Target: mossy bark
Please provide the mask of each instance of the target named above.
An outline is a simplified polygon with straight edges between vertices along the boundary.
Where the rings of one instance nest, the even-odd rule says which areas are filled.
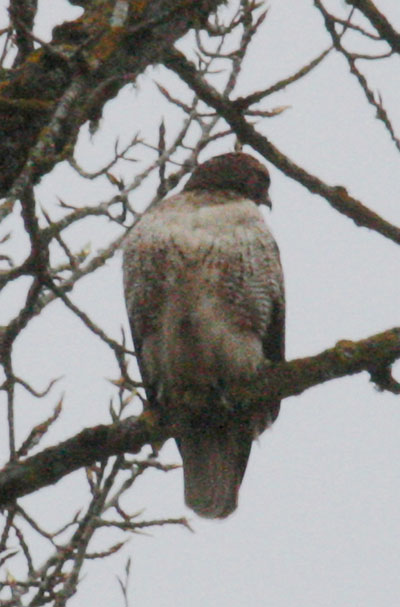
[[[11,70],[2,70],[0,86],[0,195],[5,196],[26,164],[32,148],[40,138],[50,138],[43,147],[42,158],[36,156],[30,172],[30,179],[34,182],[51,169],[71,148],[74,143],[80,126],[86,121],[98,118],[106,101],[115,96],[127,80],[123,78],[128,72],[131,81],[149,65],[160,61],[164,50],[169,47],[192,27],[203,22],[224,0],[94,0],[84,3],[85,11],[79,19],[54,28],[52,41],[29,53],[21,64]],[[75,99],[70,99],[68,110],[55,132],[46,128],[70,86],[78,78],[80,82],[79,93]]]

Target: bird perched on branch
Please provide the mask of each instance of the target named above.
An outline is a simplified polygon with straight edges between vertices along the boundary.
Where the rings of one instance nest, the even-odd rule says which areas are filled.
[[[254,407],[252,388],[257,372],[266,361],[278,362],[284,358],[284,321],[285,311],[283,278],[277,246],[257,206],[270,203],[268,191],[270,181],[267,169],[253,157],[243,153],[228,153],[211,159],[196,168],[181,193],[162,200],[142,216],[129,235],[124,252],[124,278],[126,302],[134,343],[150,409],[155,410],[176,440],[183,461],[186,504],[202,517],[224,518],[236,509],[239,489],[245,471],[253,439],[278,417],[280,402],[269,398],[267,393]]]

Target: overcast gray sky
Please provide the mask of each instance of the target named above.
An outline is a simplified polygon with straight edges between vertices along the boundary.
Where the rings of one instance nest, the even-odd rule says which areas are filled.
[[[140,478],[122,502],[129,512],[145,509],[146,518],[188,515],[195,533],[174,526],[151,530],[151,535],[134,535],[119,556],[88,564],[78,595],[70,601],[71,607],[122,605],[117,579],[129,554],[132,558],[131,605],[137,607],[263,606],[284,607],[398,606],[400,590],[400,397],[377,391],[364,374],[331,382],[284,401],[277,423],[255,443],[241,491],[238,511],[224,522],[202,521],[184,507],[181,469],[166,475],[152,471]],[[287,358],[315,354],[342,339],[360,339],[400,324],[400,250],[394,243],[355,224],[271,166],[273,211],[265,214],[281,249],[287,292]],[[400,186],[399,153],[365,99],[343,58],[333,53],[307,77],[265,101],[263,107],[291,106],[279,116],[261,121],[257,128],[290,158],[331,185],[339,185],[392,223],[400,225]],[[30,324],[16,348],[19,373],[40,387],[51,377],[64,376],[57,393],[66,392],[64,412],[44,444],[53,444],[90,425],[109,422],[108,407],[113,390],[107,379],[119,376],[111,354],[58,302]],[[271,85],[309,62],[331,43],[312,0],[270,0],[268,16],[248,55],[237,92],[243,94]],[[177,129],[177,114],[167,104],[162,112],[153,79],[173,88],[175,94],[191,96],[169,71],[156,66],[140,77],[136,89],[129,85],[106,108],[99,133],[91,139],[84,127],[76,155],[86,168],[96,168],[111,157],[116,135],[126,142],[137,129],[155,143],[160,117],[164,112],[168,135]],[[73,292],[73,300],[112,336],[119,339],[121,323],[127,329],[121,279],[121,255],[117,256],[96,274],[83,280]],[[22,501],[30,512],[50,528],[57,527],[85,501],[86,485],[82,470]],[[55,209],[56,196],[76,205],[108,199],[112,191],[106,179],[97,184],[83,182],[64,166],[60,166],[37,187],[39,201]],[[380,92],[395,129],[400,137],[400,61],[399,57],[363,65],[373,91]],[[67,237],[75,246],[91,244],[93,250],[117,233],[111,224],[97,220],[71,229]],[[16,418],[19,439],[53,407],[56,395],[45,404],[28,399],[22,392]],[[38,34],[49,38],[52,25],[80,13],[62,0],[42,0]],[[0,308],[6,321],[24,294],[22,282],[6,292]],[[400,5],[398,0],[375,1],[397,28],[400,28]],[[179,462],[179,456],[172,440],[162,450],[162,461]],[[113,536],[107,533],[97,535],[91,551],[106,548]],[[325,1],[333,13],[347,15],[348,8],[342,0]],[[153,181],[140,189],[138,208],[151,200]],[[231,151],[231,139],[216,146],[213,151]],[[178,46],[189,52],[193,40],[190,34]],[[38,544],[37,554],[46,554],[46,547]]]

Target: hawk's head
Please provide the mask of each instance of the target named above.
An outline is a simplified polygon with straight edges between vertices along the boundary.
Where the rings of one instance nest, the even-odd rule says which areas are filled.
[[[271,208],[271,202],[268,193],[270,182],[269,172],[266,167],[253,157],[244,153],[228,153],[214,157],[200,165],[196,167],[190,178],[183,189],[186,191],[192,191],[197,189],[208,190],[230,190],[239,193],[252,200],[257,204],[265,204]]]

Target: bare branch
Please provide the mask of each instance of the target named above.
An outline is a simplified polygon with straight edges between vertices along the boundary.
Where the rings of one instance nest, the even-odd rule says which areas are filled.
[[[337,210],[350,218],[358,225],[372,229],[400,245],[400,229],[386,221],[377,214],[349,195],[343,186],[329,186],[316,177],[308,173],[282,153],[265,137],[256,131],[254,127],[248,123],[232,102],[224,98],[202,78],[198,74],[194,65],[180,52],[173,50],[165,54],[165,64],[179,75],[197,94],[204,101],[216,109],[236,133],[242,143],[249,145],[283,172],[303,185],[313,193],[321,195]]]
[[[167,428],[159,427],[157,417],[145,411],[139,418],[132,418],[106,426],[99,426],[83,430],[78,435],[21,462],[14,462],[5,467],[0,474],[0,506],[10,504],[17,498],[54,483],[73,471],[98,461],[102,461],[111,456],[126,453],[138,453],[145,444],[154,443],[161,443],[171,436]],[[265,393],[270,399],[283,398],[300,394],[307,389],[330,380],[367,371],[375,381],[381,377],[385,377],[391,364],[400,357],[400,328],[395,328],[357,342],[343,340],[334,347],[314,356],[275,365],[266,365],[256,382],[257,389],[256,405],[265,400]],[[391,390],[400,393],[400,385],[393,379]],[[388,385],[382,384],[381,389],[388,389]],[[252,393],[256,394],[253,386]]]
[[[264,90],[253,93],[245,97],[237,98],[234,103],[238,110],[245,110],[251,105],[260,101],[266,97],[278,91],[299,80],[312,71],[315,67],[321,63],[334,47],[331,46],[306,65],[304,66],[294,74],[278,82]]]
[[[168,47],[188,30],[197,19],[204,21],[224,0],[179,0],[173,3],[165,3],[161,11],[158,2],[149,2],[144,4],[130,2],[131,9],[118,15],[118,28],[113,3],[104,6],[99,19],[97,2],[88,4],[83,16],[74,22],[66,23],[56,28],[50,54],[44,46],[37,51],[33,61],[25,61],[17,75],[3,86],[0,101],[0,120],[4,126],[4,133],[0,145],[0,193],[4,195],[9,187],[14,184],[8,195],[10,200],[1,207],[2,216],[9,214],[13,202],[25,188],[51,169],[61,158],[70,156],[70,149],[76,139],[79,128],[87,119],[97,120],[106,101],[115,96],[126,81],[125,76],[128,72],[133,80],[149,65],[158,61],[164,48]],[[15,107],[11,121],[8,117],[13,103]],[[96,88],[99,94],[90,97]]]
[[[359,55],[347,51],[344,47],[341,41],[341,36],[337,34],[335,27],[337,21],[325,8],[320,0],[314,0],[314,4],[320,11],[324,17],[326,28],[332,38],[333,44],[337,51],[343,55],[348,63],[351,72],[357,79],[367,99],[368,103],[376,109],[376,117],[382,121],[390,136],[400,152],[400,139],[396,137],[395,133],[390,120],[384,107],[381,98],[377,101],[373,92],[369,86],[367,80],[357,67],[356,62],[357,59],[372,59],[372,57]],[[347,23],[345,23],[342,36],[347,27]],[[351,14],[348,21],[350,23]],[[383,58],[381,56],[374,58]]]
[[[346,3],[359,10],[370,22],[383,39],[389,44],[396,53],[400,53],[400,35],[391,25],[383,13],[379,11],[371,0],[346,0]]]

